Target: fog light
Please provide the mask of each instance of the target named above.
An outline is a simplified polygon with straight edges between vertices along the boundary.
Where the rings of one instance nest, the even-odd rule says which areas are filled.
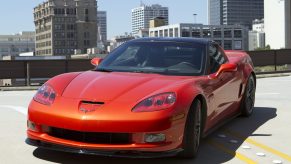
[[[35,124],[36,123],[30,122],[32,121],[27,121],[27,126],[29,130],[37,132],[40,132],[40,126]]]
[[[145,137],[145,142],[148,143],[163,142],[167,139],[166,138],[165,134],[146,134]]]

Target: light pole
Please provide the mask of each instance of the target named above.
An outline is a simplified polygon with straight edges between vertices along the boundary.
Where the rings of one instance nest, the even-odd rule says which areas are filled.
[[[197,14],[195,13],[193,14],[194,18],[194,24],[197,24],[197,20],[196,17],[197,19]]]

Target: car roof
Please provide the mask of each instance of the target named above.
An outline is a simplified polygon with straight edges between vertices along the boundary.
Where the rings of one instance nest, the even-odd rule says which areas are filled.
[[[205,45],[209,43],[210,41],[209,39],[199,38],[188,38],[184,37],[184,38],[182,37],[178,38],[162,37],[150,37],[146,38],[141,38],[132,40],[129,42],[150,42],[154,41],[161,42],[183,42],[192,43],[201,44],[205,44]]]

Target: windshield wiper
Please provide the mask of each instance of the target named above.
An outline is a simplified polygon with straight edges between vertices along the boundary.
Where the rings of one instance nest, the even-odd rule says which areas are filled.
[[[163,74],[164,73],[164,69],[163,71],[158,70],[146,69],[138,69],[140,70],[135,70],[130,72],[139,73],[154,74]]]

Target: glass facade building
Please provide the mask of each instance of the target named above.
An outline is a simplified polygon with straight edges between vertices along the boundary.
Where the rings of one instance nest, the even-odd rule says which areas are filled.
[[[233,25],[237,24],[244,25],[250,28],[251,30],[252,25],[252,21],[256,19],[260,19],[264,18],[264,0],[208,0],[209,16],[209,24],[212,25]]]
[[[106,45],[107,39],[107,12],[105,11],[97,11],[97,24],[100,29],[101,38],[104,45],[105,43]]]
[[[162,6],[157,4],[149,6],[142,4],[141,6],[136,8],[132,9],[132,33],[133,35],[137,35],[139,31],[140,30],[149,28],[150,23],[149,25],[150,20],[151,20],[157,17],[161,17],[164,18],[166,26],[167,24],[168,26],[169,18],[169,11],[168,7],[162,7]]]

